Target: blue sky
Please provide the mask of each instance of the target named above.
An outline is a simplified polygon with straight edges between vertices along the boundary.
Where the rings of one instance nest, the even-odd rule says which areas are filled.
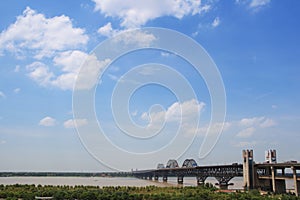
[[[95,113],[107,137],[120,147],[129,151],[145,151],[158,149],[165,144],[166,140],[177,127],[184,124],[183,138],[194,143],[182,155],[163,153],[154,160],[148,159],[133,162],[117,154],[101,148],[101,141],[95,141],[100,146],[96,150],[106,152],[113,163],[122,163],[122,166],[109,166],[126,170],[133,168],[154,168],[158,162],[166,163],[173,155],[182,163],[185,158],[195,158],[199,164],[211,164],[240,162],[242,148],[254,148],[256,161],[264,161],[264,151],[273,148],[278,150],[278,161],[300,160],[299,144],[300,96],[300,49],[299,1],[247,0],[236,0],[226,1],[210,0],[206,1],[170,0],[139,1],[105,0],[41,1],[34,0],[22,1],[11,0],[1,4],[0,11],[0,171],[101,171],[110,169],[88,153],[89,147],[82,144],[74,126],[87,127],[91,122],[83,117],[74,119],[72,107],[73,86],[83,63],[88,56],[102,42],[132,28],[155,27],[172,29],[190,37],[202,46],[214,61],[221,75],[226,92],[226,121],[210,124],[212,130],[223,127],[223,131],[216,145],[207,157],[200,159],[198,153],[208,127],[211,115],[211,102],[210,95],[204,80],[187,61],[169,52],[152,49],[137,51],[122,56],[109,65],[100,80],[95,91]],[[132,95],[128,104],[128,111],[134,124],[144,128],[165,120],[168,131],[162,130],[167,136],[145,146],[134,143],[120,136],[121,132],[116,125],[111,110],[111,96],[117,83],[122,83],[121,78],[136,67],[149,63],[159,63],[174,69],[190,83],[198,99],[186,99],[180,103],[170,88],[152,84],[140,88]],[[136,42],[149,42],[152,36],[141,33],[133,37]],[[181,124],[177,120],[178,108],[187,113]],[[201,115],[198,129],[190,124],[197,114]],[[166,80],[174,83],[180,89],[180,83],[172,76],[166,76]],[[153,73],[155,68],[150,66],[150,71],[139,71],[143,75]],[[98,74],[87,70],[86,77],[92,77]],[[195,138],[190,136],[189,131],[195,133]],[[138,73],[133,77],[138,78]]]

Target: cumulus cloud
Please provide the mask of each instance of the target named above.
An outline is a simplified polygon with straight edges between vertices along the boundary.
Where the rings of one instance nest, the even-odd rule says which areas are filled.
[[[122,37],[119,37],[113,38],[113,42],[115,42],[121,49],[123,45],[124,46],[134,46],[135,48],[140,47],[146,47],[150,46],[153,42],[157,40],[157,39],[153,34],[145,32],[146,31],[139,31],[135,30],[137,31],[129,31],[122,33]]]
[[[64,122],[64,127],[67,128],[73,128],[83,126],[88,124],[88,123],[87,119],[70,119]]]
[[[41,62],[37,62],[37,61],[31,64],[26,66],[27,71],[29,72],[28,75],[30,78],[39,84],[43,86],[47,86],[51,81],[51,80],[54,76],[55,75],[51,72],[50,71],[48,66]]]
[[[48,116],[40,120],[39,125],[44,126],[51,127],[49,126],[54,126],[56,124],[56,120],[53,118]]]
[[[239,121],[238,122],[239,127],[241,127],[240,131],[238,132],[236,136],[240,138],[247,138],[251,137],[254,133],[260,129],[272,127],[276,125],[276,122],[273,120],[269,118],[262,116],[262,117],[244,118]]]
[[[77,78],[76,87],[75,89],[78,90],[90,89],[96,85],[97,84],[99,75],[111,61],[110,59],[100,60],[98,60],[96,55],[92,54],[93,55],[89,55],[85,62],[84,66],[81,70],[80,73]]]
[[[31,64],[26,66],[26,70],[28,71],[28,76],[40,85],[45,87],[49,86],[53,86],[64,90],[73,89],[74,83],[76,79],[82,63],[86,59],[88,55],[81,51],[76,50],[70,51],[61,52],[56,55],[53,60],[54,65],[57,66],[60,72],[57,76],[51,71],[49,66],[39,61],[34,62]],[[91,72],[86,76],[92,76]]]
[[[249,5],[251,8],[256,8],[264,6],[270,3],[272,1],[270,0],[252,0]]]
[[[244,118],[239,121],[239,124],[242,126],[247,126],[245,127],[250,126],[259,125],[261,123],[265,120],[265,117],[255,117],[251,118]]]
[[[113,36],[119,32],[118,30],[113,29],[111,24],[110,22],[105,25],[99,28],[97,32],[101,35],[108,37],[109,37]]]
[[[59,54],[55,57],[54,58],[54,64],[58,66],[63,73],[57,76],[51,83],[53,85],[64,90],[71,89],[73,89],[74,84],[78,73],[82,64],[88,56],[87,54],[81,51],[75,50],[73,51],[66,51]]]
[[[256,11],[259,9],[268,5],[271,3],[271,0],[236,0],[235,2],[238,4],[246,5],[249,8]]]
[[[17,17],[16,21],[5,30],[0,33],[0,54],[3,54],[5,51],[14,53],[18,57],[33,57],[37,60],[26,66],[27,74],[31,79],[40,85],[45,87],[52,86],[65,90],[72,89],[82,62],[83,62],[88,55],[78,49],[85,48],[89,38],[84,29],[74,27],[72,20],[67,16],[64,15],[48,18],[44,15],[28,7],[24,10],[23,14]],[[17,65],[14,71],[19,72],[21,67]]]
[[[209,5],[201,5],[201,0],[195,0],[191,1],[187,0],[151,0],[137,1],[131,0],[127,1],[119,0],[93,0],[95,3],[95,10],[100,12],[106,16],[115,17],[121,20],[121,26],[125,28],[132,28],[139,27],[145,24],[149,21],[160,17],[167,16],[172,16],[176,18],[180,19],[188,15],[194,15],[203,12],[205,12],[210,9]]]
[[[220,25],[220,21],[219,17],[216,17],[212,23],[212,27],[214,28]]]
[[[46,87],[50,86],[59,88],[65,90],[72,90],[76,80],[78,81],[75,89],[89,89],[93,87],[97,83],[99,74],[105,67],[108,63],[112,62],[108,59],[101,61],[100,62],[94,54],[89,56],[85,53],[80,51],[67,51],[59,54],[54,58],[54,64],[58,66],[61,72],[60,74],[56,75],[52,72],[48,66],[41,62],[35,62],[31,64],[26,67],[29,77],[40,85]],[[81,69],[81,65],[84,60],[85,62],[84,66]],[[78,76],[80,69],[81,71],[80,75]]]
[[[253,135],[253,134],[255,130],[255,128],[254,127],[250,127],[248,128],[247,128],[243,130],[240,131],[237,135],[237,137],[243,138],[247,138]]]
[[[183,129],[187,135],[191,132],[195,134],[195,128],[197,125],[193,124],[197,118],[203,110],[205,103],[197,101],[196,99],[191,99],[191,100],[183,102],[176,102],[174,103],[165,110],[160,111],[156,112],[147,113],[147,112],[142,113],[141,118],[140,116],[141,119],[149,122],[148,127],[148,129],[153,130],[159,129],[157,127],[161,126],[162,122],[171,123],[181,123]]]
[[[253,126],[260,127],[264,128],[269,127],[276,125],[276,122],[275,124],[274,120],[267,118],[263,116],[261,117],[245,118],[244,118],[239,121],[239,125],[241,126],[248,127]]]
[[[47,18],[42,14],[37,12],[29,7],[27,7],[24,11],[22,15],[18,16],[14,24],[12,24],[5,30],[1,32],[0,37],[0,49],[15,53],[23,56],[23,52],[26,51],[27,54],[29,49],[36,58],[40,59],[44,57],[50,57],[57,51],[61,51],[72,48],[76,48],[83,45],[87,44],[89,37],[85,33],[85,29],[77,28],[73,27],[72,21],[69,17],[64,15],[58,16],[51,18]]]
[[[270,119],[267,119],[263,121],[260,125],[260,127],[265,128],[272,127],[276,125],[276,122],[274,120]]]

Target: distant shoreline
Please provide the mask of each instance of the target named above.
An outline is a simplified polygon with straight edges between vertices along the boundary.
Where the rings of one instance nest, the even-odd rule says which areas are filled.
[[[0,172],[0,177],[26,177],[30,176],[31,177],[56,177],[54,176],[61,177],[132,177],[132,176],[131,172]]]

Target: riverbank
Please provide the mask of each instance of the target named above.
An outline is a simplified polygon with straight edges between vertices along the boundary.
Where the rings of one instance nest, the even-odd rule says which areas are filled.
[[[117,187],[105,187],[101,188],[98,186],[59,186],[23,185],[17,184],[15,185],[0,185],[0,199],[6,199],[13,200],[22,199],[26,200],[37,199],[46,199],[42,197],[49,199],[61,200],[66,199],[90,200],[105,199],[125,199],[143,200],[145,199],[149,200],[170,199],[176,200],[177,199],[187,199],[191,200],[196,199],[204,199],[208,200],[223,199],[257,199],[255,200],[264,199],[266,200],[271,199],[300,199],[291,195],[266,195],[262,196],[258,191],[244,192],[234,192],[230,193],[224,192],[218,190],[210,184],[203,187],[158,187],[154,186],[138,187],[119,186]]]

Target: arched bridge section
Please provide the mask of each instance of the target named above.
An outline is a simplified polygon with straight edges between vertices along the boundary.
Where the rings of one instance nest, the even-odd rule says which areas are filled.
[[[186,159],[183,163],[182,167],[184,168],[188,168],[197,167],[197,164],[195,160],[193,159]]]
[[[170,159],[167,163],[166,168],[178,168],[179,167],[178,162],[174,159]]]
[[[157,165],[157,169],[161,169],[165,168],[164,164],[161,164],[161,163]]]

